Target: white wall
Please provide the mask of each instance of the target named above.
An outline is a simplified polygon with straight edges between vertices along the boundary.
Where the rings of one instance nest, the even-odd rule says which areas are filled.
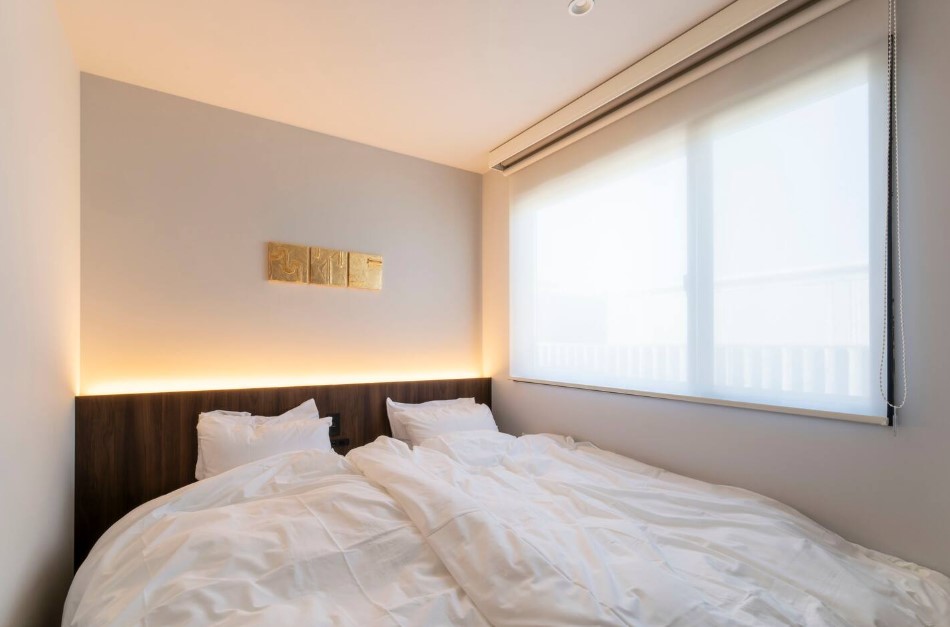
[[[713,482],[738,485],[784,501],[855,542],[950,573],[950,345],[947,325],[950,320],[950,180],[945,171],[950,160],[950,82],[946,81],[950,59],[950,2],[902,2],[900,81],[905,254],[906,310],[911,398],[901,416],[902,427],[896,437],[885,428],[807,418],[511,382],[508,375],[508,183],[500,174],[486,174],[483,183],[483,361],[486,374],[493,377],[493,407],[503,429],[513,433],[547,431],[566,433],[671,470]]]
[[[78,385],[79,238],[79,78],[51,0],[0,0],[0,265],[0,396],[4,403],[0,415],[0,607],[0,625],[57,625],[72,572],[73,397]]]
[[[84,393],[236,387],[479,375],[481,371],[480,283],[480,179],[479,175],[90,75],[82,75],[82,389]],[[265,242],[280,241],[383,254],[384,288],[378,292],[266,282]]]

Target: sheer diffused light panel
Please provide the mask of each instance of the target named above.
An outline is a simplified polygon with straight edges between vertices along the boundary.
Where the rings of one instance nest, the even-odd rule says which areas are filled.
[[[379,255],[281,243],[269,242],[267,246],[267,280],[274,281],[375,290],[382,290],[383,257]]]

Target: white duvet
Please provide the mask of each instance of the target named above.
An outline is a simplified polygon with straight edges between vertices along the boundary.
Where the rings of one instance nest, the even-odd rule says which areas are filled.
[[[77,575],[68,599],[63,625],[320,624],[495,625],[950,625],[950,579],[936,572],[851,544],[783,505],[746,491],[701,483],[557,436],[512,436],[483,432],[441,436],[413,449],[387,437],[350,452],[345,460],[331,453],[297,453],[250,464],[146,504],[121,521],[101,539]]]
[[[63,625],[155,626],[256,625],[275,627],[298,625],[487,625],[485,621],[424,540],[420,533],[385,491],[356,472],[344,458],[332,452],[309,451],[285,454],[248,464],[184,488],[139,507],[117,523],[100,539],[78,572],[67,597]]]

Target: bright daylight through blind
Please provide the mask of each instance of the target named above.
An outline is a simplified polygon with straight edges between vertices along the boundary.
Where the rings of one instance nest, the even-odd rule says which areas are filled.
[[[886,1],[854,1],[513,175],[511,233],[512,334],[511,375],[516,378],[867,416],[884,416],[887,409],[877,390],[883,312],[884,222],[886,211]]]

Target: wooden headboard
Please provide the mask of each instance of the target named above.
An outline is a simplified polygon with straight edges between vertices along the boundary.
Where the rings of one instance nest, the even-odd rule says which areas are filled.
[[[220,409],[251,412],[256,415],[278,415],[311,398],[316,400],[321,416],[338,415],[331,437],[335,450],[343,455],[351,448],[371,442],[381,435],[391,435],[385,407],[386,398],[411,403],[474,396],[476,401],[491,405],[491,378],[466,379],[210,391],[81,396],[76,398],[75,500],[75,568],[80,565],[98,539],[113,523],[140,504],[194,482],[197,448],[196,426],[199,412]]]

